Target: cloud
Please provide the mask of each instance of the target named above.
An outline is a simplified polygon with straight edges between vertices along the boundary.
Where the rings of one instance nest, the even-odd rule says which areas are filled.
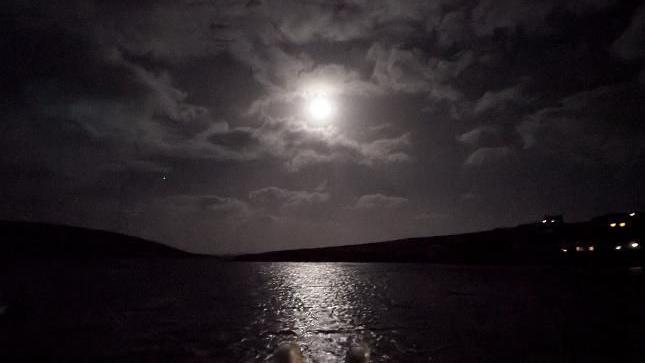
[[[419,50],[407,50],[394,48],[388,49],[376,42],[367,52],[367,59],[374,62],[374,70],[371,78],[380,86],[386,89],[398,92],[410,93],[429,92],[431,88],[430,77],[430,68],[422,58],[424,56]]]
[[[538,136],[537,133],[540,131],[541,125],[540,117],[536,114],[527,117],[516,126],[516,129],[522,140],[523,145],[524,149],[529,149],[536,145]]]
[[[364,15],[369,11],[369,4],[351,3],[340,5],[294,1],[288,1],[283,4],[263,7],[265,14],[276,26],[285,39],[296,44],[300,44],[316,40],[339,41],[346,41],[365,37],[370,34],[374,25],[374,19]]]
[[[553,3],[549,1],[515,0],[480,0],[478,4],[472,11],[472,22],[476,35],[481,36],[491,36],[496,29],[509,29],[513,31],[520,26],[531,33],[545,33],[549,31],[546,25],[546,18],[551,12],[553,8]]]
[[[511,156],[513,152],[511,148],[506,146],[499,147],[483,147],[479,148],[469,155],[464,164],[467,166],[480,166],[491,163],[495,163],[506,159]]]
[[[449,218],[450,218],[450,215],[446,213],[430,212],[425,211],[427,212],[422,212],[416,215],[415,215],[414,219],[421,222],[426,223],[431,223],[444,221]]]
[[[166,197],[164,200],[172,212],[189,213],[200,213],[215,214],[223,217],[234,218],[246,217],[250,215],[250,209],[247,203],[241,200],[234,198],[215,195],[196,195],[180,194]]]
[[[617,0],[575,0],[573,1],[569,1],[565,3],[566,9],[574,13],[579,15],[587,13],[594,12],[601,10],[616,4]]]
[[[645,107],[640,100],[643,95],[643,90],[639,85],[631,83],[621,83],[580,92],[563,98],[558,106],[544,108],[526,117],[516,128],[522,139],[524,148],[559,157],[566,155],[567,160],[584,163],[594,163],[623,164],[637,161],[643,149],[642,141],[645,137],[641,124],[641,116],[645,111]]]
[[[358,72],[349,69],[339,64],[329,64],[313,66],[301,64],[297,70],[287,71],[281,76],[270,82],[263,82],[269,86],[269,93],[253,102],[249,109],[249,114],[258,116],[283,117],[287,114],[300,114],[301,108],[297,106],[302,104],[311,93],[317,92],[324,93],[328,98],[341,99],[347,96],[357,96],[366,97],[385,94],[383,90],[377,85],[362,79]]]
[[[250,67],[255,79],[268,90],[270,94],[287,91],[301,73],[312,69],[314,65],[313,60],[307,55],[303,53],[290,54],[276,45],[269,45],[245,39],[242,39],[231,46],[230,52],[236,59]]]
[[[398,137],[379,139],[363,144],[359,145],[360,151],[365,158],[363,162],[369,164],[377,162],[389,163],[393,163],[410,161],[410,156],[404,151],[410,144],[410,135],[407,133]]]
[[[431,105],[446,101],[453,103],[461,101],[464,97],[462,93],[453,86],[452,82],[465,70],[474,63],[474,54],[470,51],[463,51],[450,58],[431,57],[419,49],[403,49],[396,46],[389,48],[378,42],[372,45],[366,55],[367,60],[374,64],[371,80],[386,92],[410,94],[426,94]]]
[[[97,3],[78,12],[80,26],[65,25],[70,32],[85,32],[97,48],[96,56],[105,64],[122,69],[134,77],[141,90],[135,97],[86,97],[72,101],[61,114],[77,121],[95,138],[108,140],[123,150],[132,149],[126,157],[135,160],[148,160],[156,157],[186,159],[201,159],[245,161],[269,157],[283,160],[287,170],[297,171],[309,165],[339,161],[346,161],[370,166],[409,161],[410,134],[357,141],[343,134],[323,135],[296,124],[300,121],[273,121],[288,119],[299,111],[303,91],[321,79],[334,94],[363,97],[382,95],[387,92],[426,93],[430,99],[455,101],[463,96],[448,83],[472,63],[472,53],[466,52],[453,59],[430,58],[419,49],[395,46],[393,40],[414,22],[425,23],[431,18],[440,19],[440,5],[417,1],[408,1],[395,4],[384,2],[361,2],[336,6],[295,2],[253,5],[201,2],[151,5],[139,2],[135,7],[118,6],[108,9],[107,5]],[[181,87],[171,74],[183,64],[194,59],[218,56],[226,52],[249,67],[254,77],[267,92],[251,105],[249,116],[260,118],[259,125],[216,130],[222,123],[211,106],[193,102],[190,93]],[[358,70],[336,63],[317,63],[304,51],[297,50],[292,45],[324,39],[331,41],[345,41],[370,37],[380,31],[390,34],[366,50],[367,56],[375,65],[371,79]],[[89,32],[82,28],[91,17],[96,23]],[[64,19],[64,14],[52,9],[55,18]],[[228,120],[234,124],[240,120]]]
[[[125,160],[127,161],[108,163],[100,167],[104,170],[114,172],[131,172],[133,171],[145,173],[164,174],[169,173],[173,169],[163,163],[147,160]]]
[[[113,50],[107,58],[110,62],[124,67],[132,72],[140,82],[148,88],[154,96],[154,100],[155,112],[167,117],[173,121],[182,122],[194,122],[200,119],[204,119],[209,117],[209,110],[205,107],[196,105],[186,102],[187,93],[173,86],[171,77],[166,71],[159,74],[155,74],[134,63],[124,59],[118,50]]]
[[[315,204],[320,204],[329,201],[331,195],[327,192],[319,191],[289,190],[272,186],[252,191],[249,194],[249,198],[252,202],[263,205],[270,205],[289,208],[302,207],[306,207]]]
[[[351,139],[334,129],[318,129],[293,119],[274,119],[268,118],[263,125],[253,132],[266,152],[275,157],[284,161],[288,170],[297,171],[306,166],[314,164],[327,163],[332,161],[351,162],[369,166],[394,163],[407,162],[410,158],[406,151],[410,144],[409,134],[405,134],[397,137],[378,139],[366,142],[359,142]]]
[[[187,4],[183,1],[160,3],[140,2],[126,6],[115,5],[110,3],[94,2],[87,16],[95,22],[92,30],[98,42],[106,46],[115,46],[129,54],[151,56],[157,59],[172,62],[180,62],[184,59],[216,55],[228,49],[229,45],[244,31],[244,6],[242,2],[236,3],[206,2]]]
[[[616,0],[578,0],[566,1],[544,0],[540,1],[526,0],[480,0],[472,10],[472,25],[476,36],[484,37],[493,35],[498,28],[514,32],[519,29],[533,35],[544,35],[552,33],[555,29],[548,25],[548,18],[555,12],[567,11],[580,15],[601,10],[614,4]]]
[[[91,53],[87,67],[101,69],[106,80],[90,90],[75,94],[74,89],[94,81],[95,74],[86,74],[80,72],[69,78],[64,78],[60,75],[53,75],[49,81],[35,80],[30,83],[27,102],[30,106],[27,112],[38,118],[50,119],[58,125],[73,123],[81,127],[85,132],[89,142],[99,143],[112,152],[115,158],[120,160],[120,164],[136,167],[137,162],[141,163],[157,158],[176,158],[248,161],[257,157],[257,152],[221,139],[221,144],[207,139],[213,135],[231,134],[230,140],[237,136],[238,130],[230,130],[228,123],[214,119],[208,107],[189,102],[187,92],[175,86],[168,72],[153,72],[125,58],[120,51],[112,49],[107,52]]]
[[[71,117],[81,123],[93,135],[98,138],[107,138],[118,144],[129,142],[137,145],[136,153],[127,156],[138,160],[156,157],[203,160],[232,161],[240,162],[270,158],[281,160],[287,170],[296,172],[306,166],[337,161],[348,162],[371,166],[411,161],[407,150],[410,145],[409,133],[392,138],[384,137],[369,141],[359,142],[351,139],[336,130],[330,129],[318,129],[292,118],[275,119],[267,118],[259,127],[240,127],[232,128],[225,122],[204,122],[191,130],[186,126],[177,128],[157,122],[154,118],[138,114],[136,110],[123,109],[119,104],[101,106],[100,101],[84,101],[73,105]],[[137,125],[138,129],[131,127],[127,125]]]
[[[436,32],[438,37],[438,44],[444,47],[463,45],[472,38],[470,35],[470,29],[468,15],[464,10],[457,10],[445,14],[440,23],[436,28]]]
[[[364,195],[359,198],[353,206],[353,209],[363,210],[372,209],[387,209],[400,208],[408,205],[409,201],[407,198],[396,196],[390,196],[379,193],[375,194]]]
[[[441,2],[430,2],[414,0],[407,0],[394,2],[383,0],[363,1],[363,0],[338,3],[292,1],[264,3],[257,11],[261,13],[273,23],[286,40],[297,44],[301,44],[314,41],[328,41],[343,42],[371,37],[376,33],[380,33],[384,28],[388,28],[390,36],[402,37],[414,31],[409,23],[420,23],[440,12]]]
[[[452,59],[443,59],[429,56],[419,49],[406,49],[394,46],[389,48],[378,42],[371,46],[366,55],[367,60],[374,63],[373,73],[371,77],[374,82],[384,89],[396,92],[411,93],[429,93],[437,86],[447,87],[446,82],[460,75],[474,61],[472,52],[468,51],[459,53]]]
[[[326,94],[330,96],[336,96],[340,95],[351,96],[372,96],[384,93],[374,84],[362,79],[360,74],[356,71],[339,64],[324,64],[315,67],[309,71],[302,72],[299,76],[295,88],[301,91],[306,91],[310,88],[315,88],[317,84],[323,87]]]
[[[528,104],[530,100],[525,96],[524,96],[520,85],[519,85],[496,91],[486,91],[476,103],[473,110],[475,114],[480,114],[493,111],[502,111],[506,106],[510,104],[523,105]]]
[[[645,58],[645,47],[642,45],[645,44],[645,5],[637,9],[632,17],[630,24],[620,37],[615,40],[612,46],[613,51],[620,57],[629,61]]]
[[[468,145],[472,146],[476,146],[484,144],[495,143],[500,137],[500,128],[495,125],[484,125],[475,128],[467,132],[457,136],[457,140],[462,143]]]
[[[351,162],[370,166],[409,161],[410,157],[406,151],[410,144],[409,135],[405,134],[397,137],[358,141],[352,139],[337,130],[318,130],[293,117],[279,118],[265,117],[259,126],[231,127],[228,122],[214,119],[210,108],[189,102],[187,93],[176,86],[167,72],[153,72],[126,58],[120,51],[113,49],[106,53],[101,53],[97,62],[123,71],[121,76],[131,82],[133,76],[139,91],[132,96],[107,95],[85,96],[74,98],[37,96],[38,89],[33,93],[35,99],[44,99],[44,102],[35,103],[34,109],[45,116],[71,120],[81,126],[92,138],[106,142],[122,152],[121,158],[127,161],[121,165],[131,165],[157,158],[232,161],[241,162],[266,158],[273,158],[283,161],[286,168],[291,171],[297,171],[309,165],[339,161]],[[301,81],[309,81],[322,74],[350,86],[344,92],[372,92],[374,87],[360,80],[357,75],[339,66],[328,65],[323,67],[317,67],[302,77]]]
[[[52,112],[58,117],[73,120],[83,127],[93,138],[107,142],[123,152],[123,156],[132,160],[145,160],[158,157],[185,159],[194,159],[231,160],[240,161],[256,159],[261,151],[256,147],[250,147],[253,141],[250,136],[247,144],[243,140],[246,135],[244,128],[229,130],[226,123],[211,120],[207,111],[198,111],[203,116],[196,120],[193,106],[179,104],[178,110],[184,110],[177,114],[167,114],[156,106],[148,107],[145,100],[139,105],[133,105],[125,100],[79,99],[69,104],[56,105],[57,109]],[[158,110],[163,113],[158,115],[153,110]],[[178,119],[166,118],[177,115]]]

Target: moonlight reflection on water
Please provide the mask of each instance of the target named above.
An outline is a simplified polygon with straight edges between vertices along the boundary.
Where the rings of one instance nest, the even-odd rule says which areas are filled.
[[[301,346],[306,355],[311,356],[314,361],[334,361],[335,357],[342,356],[352,341],[365,339],[364,324],[369,316],[369,310],[360,308],[365,298],[371,296],[372,285],[357,278],[357,271],[340,264],[323,263],[295,264],[269,264],[261,272],[267,277],[269,290],[277,291],[275,298],[277,328],[274,332],[280,339],[295,341]]]

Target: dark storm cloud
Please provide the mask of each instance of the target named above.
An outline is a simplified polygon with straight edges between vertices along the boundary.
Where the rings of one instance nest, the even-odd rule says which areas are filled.
[[[588,0],[496,1],[353,0],[343,1],[140,1],[127,3],[98,1],[12,1],[3,24],[2,102],[3,122],[0,135],[1,195],[7,202],[1,217],[56,221],[119,230],[175,243],[195,251],[226,252],[366,241],[413,235],[464,231],[532,220],[548,210],[569,208],[575,217],[585,215],[583,208],[600,212],[642,205],[644,197],[627,182],[641,177],[645,78],[645,7],[635,1]],[[337,109],[332,126],[320,128],[308,123],[304,105],[311,88],[324,87]],[[625,195],[604,201],[594,197],[602,193],[606,174]],[[582,176],[592,186],[577,191]],[[555,196],[541,190],[553,185]]]

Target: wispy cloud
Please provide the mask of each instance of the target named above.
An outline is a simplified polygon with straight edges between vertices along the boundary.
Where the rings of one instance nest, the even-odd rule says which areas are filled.
[[[400,208],[408,205],[409,201],[408,199],[403,197],[397,196],[392,196],[378,193],[376,194],[372,194],[364,195],[359,198],[353,206],[353,208],[358,210],[379,209],[387,209]]]

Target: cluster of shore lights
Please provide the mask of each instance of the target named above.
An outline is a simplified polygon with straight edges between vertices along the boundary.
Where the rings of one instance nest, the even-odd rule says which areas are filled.
[[[627,222],[623,221],[619,221],[617,222],[613,222],[609,223],[609,227],[614,228],[618,227],[623,228],[627,226]],[[638,214],[636,212],[632,212],[628,214],[630,217],[634,217]]]
[[[589,246],[586,248],[582,246],[576,246],[575,249],[576,252],[583,252],[587,251],[592,252],[596,251],[594,246]],[[568,250],[566,249],[562,249],[562,252],[568,252]]]
[[[575,248],[575,252],[583,252],[587,251],[590,252],[594,252],[595,250],[595,246],[586,246],[588,247],[580,246],[576,246]],[[561,248],[561,252],[565,253],[569,252],[567,248]]]
[[[627,246],[628,247],[632,249],[636,249],[640,247],[640,243],[636,241],[632,241],[628,243]],[[623,247],[622,245],[618,245],[613,248],[618,251],[619,251],[623,249]]]
[[[636,249],[640,248],[640,244],[639,242],[634,240],[635,241],[628,242],[626,246],[620,245],[616,245],[613,250],[619,251],[623,250],[624,246],[625,247],[632,249]],[[595,250],[595,246],[591,245],[586,247],[582,246],[576,246],[575,248],[575,252],[594,252]],[[563,253],[567,253],[570,251],[566,248],[561,248],[561,252]]]

